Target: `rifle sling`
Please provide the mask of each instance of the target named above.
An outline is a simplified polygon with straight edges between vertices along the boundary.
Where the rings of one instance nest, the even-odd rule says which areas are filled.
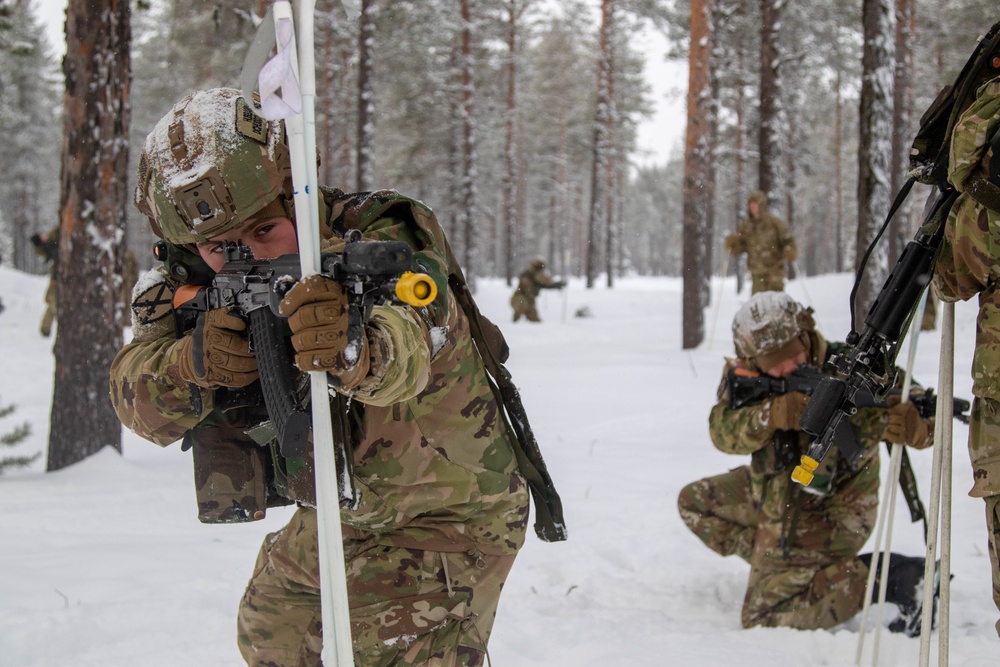
[[[512,381],[510,374],[487,343],[482,321],[482,316],[463,279],[452,272],[449,276],[449,283],[470,324],[471,332],[489,375],[488,379],[494,396],[508,429],[515,437],[513,448],[520,472],[525,478],[535,502],[536,516],[534,527],[537,536],[545,542],[564,541],[567,536],[561,500],[550,477],[523,407],[518,390]]]

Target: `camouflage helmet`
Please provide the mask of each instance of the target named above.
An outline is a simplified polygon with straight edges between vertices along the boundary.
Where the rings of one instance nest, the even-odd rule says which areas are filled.
[[[535,256],[530,260],[529,265],[532,269],[538,270],[546,268],[546,263],[544,259],[540,256]]]
[[[281,195],[291,196],[291,168],[283,123],[265,120],[244,98],[239,90],[221,88],[196,93],[181,100],[158,123],[147,137],[140,157],[134,198],[137,208],[148,217],[154,234],[177,245],[202,242],[241,225]]]
[[[759,362],[762,358],[786,356],[792,345],[797,349],[808,349],[808,335],[816,330],[811,309],[804,307],[783,292],[767,291],[754,294],[735,315],[732,326],[734,344],[737,356],[744,360],[755,360]],[[802,342],[801,347],[796,344]]]

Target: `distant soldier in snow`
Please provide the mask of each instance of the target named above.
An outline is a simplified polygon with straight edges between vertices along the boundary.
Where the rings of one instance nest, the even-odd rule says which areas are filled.
[[[911,401],[887,407],[863,407],[849,420],[865,451],[855,471],[835,449],[825,458],[808,488],[791,481],[790,472],[810,444],[810,437],[799,429],[799,420],[809,396],[801,392],[771,394],[760,401],[737,408],[730,407],[729,371],[734,368],[782,379],[792,374],[802,363],[821,369],[832,354],[842,351],[846,345],[825,340],[816,329],[811,312],[781,291],[754,294],[734,317],[733,334],[737,358],[727,359],[717,401],[709,416],[709,430],[713,443],[722,452],[750,457],[750,464],[689,484],[679,493],[678,504],[682,520],[708,546],[722,556],[736,555],[750,563],[750,575],[741,615],[742,626],[783,626],[805,629],[830,628],[853,617],[863,606],[870,554],[857,555],[874,528],[878,500],[880,439],[922,448],[932,444],[933,420],[924,419]],[[919,583],[923,576],[924,558],[891,556],[887,600],[898,605],[901,615],[889,628],[913,633],[920,616]]]
[[[562,289],[566,285],[565,281],[556,281],[547,273],[545,261],[540,257],[535,257],[530,262],[528,267],[520,275],[517,287],[510,300],[513,311],[513,321],[517,322],[522,316],[531,322],[541,322],[536,307],[536,299],[541,289]]]
[[[46,307],[40,324],[39,331],[43,337],[50,337],[51,329],[57,315],[57,293],[59,258],[58,240],[60,228],[57,226],[44,235],[35,233],[30,238],[36,253],[44,259],[49,265],[49,279],[44,298]]]
[[[725,246],[728,253],[737,258],[742,254],[747,253],[747,266],[752,278],[752,294],[764,291],[780,291],[784,290],[785,262],[794,262],[797,256],[797,248],[796,243],[785,222],[768,211],[766,194],[761,191],[753,191],[748,198],[748,215],[740,224],[735,233],[728,235],[725,240]]]

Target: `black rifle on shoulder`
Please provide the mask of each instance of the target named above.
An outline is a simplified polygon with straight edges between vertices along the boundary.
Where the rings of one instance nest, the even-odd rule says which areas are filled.
[[[854,349],[831,360],[840,377],[826,378],[814,393],[800,421],[801,428],[814,437],[814,441],[792,474],[792,479],[804,485],[809,483],[818,464],[838,440],[837,433],[845,427],[846,419],[856,411],[859,397],[866,391],[877,397],[883,396],[895,385],[895,361],[901,339],[933,274],[935,257],[942,238],[949,211],[959,195],[948,182],[949,149],[954,128],[959,118],[972,102],[979,87],[1000,73],[1000,22],[987,32],[952,85],[945,87],[924,114],[910,152],[910,176],[894,200],[883,225],[864,255],[851,296],[851,332],[846,340]],[[858,287],[868,259],[896,211],[917,181],[935,187],[935,197],[915,238],[906,245],[864,321],[864,330],[855,328],[854,310]]]
[[[221,270],[213,274],[195,255],[160,241],[155,248],[156,257],[165,262],[168,273],[180,282],[189,283],[175,291],[174,306],[180,331],[186,331],[196,326],[198,319],[209,310],[224,308],[248,321],[251,349],[257,358],[263,395],[268,414],[276,430],[281,454],[286,457],[301,456],[305,451],[311,426],[310,414],[302,405],[298,395],[285,325],[278,312],[278,303],[301,276],[298,255],[286,255],[273,259],[254,259],[251,248],[238,243],[226,243],[223,249],[225,262]],[[437,285],[426,275],[413,272],[412,250],[406,243],[398,241],[364,241],[355,233],[349,237],[342,253],[324,254],[321,259],[321,274],[341,284],[347,293],[348,323],[344,354],[349,363],[355,363],[361,350],[365,324],[374,305],[394,301],[420,307],[431,303],[437,295]]]
[[[846,441],[850,426],[847,421],[868,397],[883,399],[896,383],[895,359],[898,355],[898,347],[923,293],[932,278],[934,258],[944,232],[944,221],[956,195],[953,190],[945,190],[939,195],[917,237],[906,245],[902,254],[890,273],[864,321],[865,326],[860,334],[854,331],[846,338],[851,349],[829,359],[840,377],[826,376],[819,382],[800,420],[801,428],[815,439],[792,473],[792,479],[806,486],[811,480],[813,472],[834,444],[838,447],[853,468],[860,457],[860,451],[844,451],[840,444]]]

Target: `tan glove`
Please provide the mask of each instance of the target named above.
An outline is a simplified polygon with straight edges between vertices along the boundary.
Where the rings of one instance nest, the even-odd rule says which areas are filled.
[[[246,333],[246,322],[224,309],[215,309],[201,315],[192,334],[183,339],[178,365],[179,376],[186,381],[205,388],[228,387],[245,387],[258,379],[257,359],[251,351]]]
[[[799,420],[809,400],[809,396],[800,392],[790,392],[770,398],[770,416],[769,421],[770,425],[779,430],[799,430]]]
[[[279,304],[279,313],[287,319],[293,335],[291,339],[295,354],[295,363],[302,371],[325,371],[331,375],[337,385],[345,389],[356,387],[368,374],[370,366],[369,346],[367,336],[362,336],[361,349],[357,351],[357,362],[351,365],[345,357],[345,348],[348,343],[347,337],[348,315],[346,291],[337,283],[320,275],[311,275],[296,283]]]
[[[741,254],[740,249],[740,238],[738,234],[733,233],[726,236],[724,240],[724,245],[728,254],[734,256]]]
[[[912,402],[901,403],[897,402],[887,409],[887,424],[882,437],[891,443],[910,445],[919,448],[926,447],[926,440],[930,432],[928,424],[921,416],[916,406]]]

